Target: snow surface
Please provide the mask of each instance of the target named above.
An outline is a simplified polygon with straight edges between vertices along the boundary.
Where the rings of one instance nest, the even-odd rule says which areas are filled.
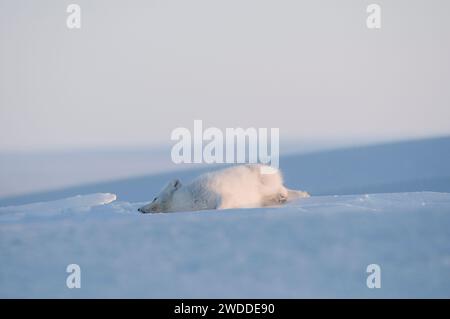
[[[283,156],[279,161],[288,188],[308,190],[313,196],[281,207],[148,215],[139,214],[136,209],[151,199],[167,181],[176,177],[185,182],[214,167],[189,167],[172,171],[158,170],[159,164],[151,156],[106,154],[111,160],[94,159],[90,154],[83,161],[75,152],[67,155],[73,159],[69,163],[80,162],[75,174],[88,167],[87,176],[100,165],[102,174],[113,171],[110,181],[104,181],[93,173],[93,183],[0,199],[0,297],[254,297],[450,297],[450,138],[435,138],[314,153]],[[30,161],[40,166],[38,179],[58,180],[66,178],[66,169],[56,169],[43,158],[37,161],[28,157],[17,169],[27,167]],[[381,265],[382,289],[368,289],[366,285],[366,266],[373,263]],[[81,289],[67,289],[66,284],[66,266],[73,263],[79,264],[82,272]],[[149,174],[115,180],[118,175],[144,160],[148,160]],[[30,182],[30,174],[18,175],[5,166],[4,171],[10,179],[0,180],[6,190],[11,189],[8,181],[16,175],[22,184]],[[144,165],[132,169],[137,175]],[[0,164],[5,164],[5,158],[0,155]]]
[[[80,195],[59,200],[44,202],[40,202],[23,205],[0,207],[0,220],[5,217],[7,218],[18,219],[25,216],[49,216],[61,213],[70,212],[87,212],[93,207],[110,203],[116,200],[116,195],[108,193],[96,193],[98,194]]]
[[[115,194],[91,194],[47,202],[0,208],[0,297],[126,297],[181,298],[204,297],[208,298],[311,297],[450,297],[450,194],[430,192],[329,196],[314,196],[279,207],[140,215],[136,210],[143,202],[115,201]],[[380,264],[382,288],[369,290],[366,285],[366,266],[373,263]],[[66,288],[66,266],[73,263],[81,266],[81,289]]]

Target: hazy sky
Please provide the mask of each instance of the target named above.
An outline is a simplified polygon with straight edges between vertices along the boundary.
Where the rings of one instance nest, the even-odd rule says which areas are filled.
[[[0,0],[0,151],[11,150],[156,144],[169,144],[171,131],[178,126],[192,127],[194,119],[202,119],[207,127],[280,127],[281,139],[302,140],[327,139],[393,139],[450,134],[450,2],[445,0],[399,1],[271,0],[138,1],[58,0],[46,1]],[[382,29],[369,31],[366,26],[366,6],[376,2],[382,7]],[[71,2],[81,5],[82,28],[77,31],[66,28],[66,8]]]

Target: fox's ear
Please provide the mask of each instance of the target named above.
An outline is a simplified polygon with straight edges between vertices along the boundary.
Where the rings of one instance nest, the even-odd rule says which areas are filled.
[[[173,180],[172,184],[173,186],[176,190],[180,188],[181,187],[181,183],[179,179],[174,179],[176,180]]]

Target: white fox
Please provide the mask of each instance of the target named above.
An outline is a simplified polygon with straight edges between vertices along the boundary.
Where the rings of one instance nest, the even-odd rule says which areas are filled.
[[[280,204],[293,199],[305,197],[309,197],[308,192],[287,189],[283,184],[283,180],[280,171],[264,165],[256,164],[240,165],[200,175],[197,179],[186,185],[182,185],[178,179],[169,182],[152,202],[138,209],[141,213],[160,213],[217,209],[242,208],[260,207]]]

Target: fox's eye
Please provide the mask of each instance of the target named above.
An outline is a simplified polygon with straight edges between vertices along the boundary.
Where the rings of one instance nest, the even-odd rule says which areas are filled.
[[[157,197],[155,197],[152,202],[155,202],[157,199]]]

